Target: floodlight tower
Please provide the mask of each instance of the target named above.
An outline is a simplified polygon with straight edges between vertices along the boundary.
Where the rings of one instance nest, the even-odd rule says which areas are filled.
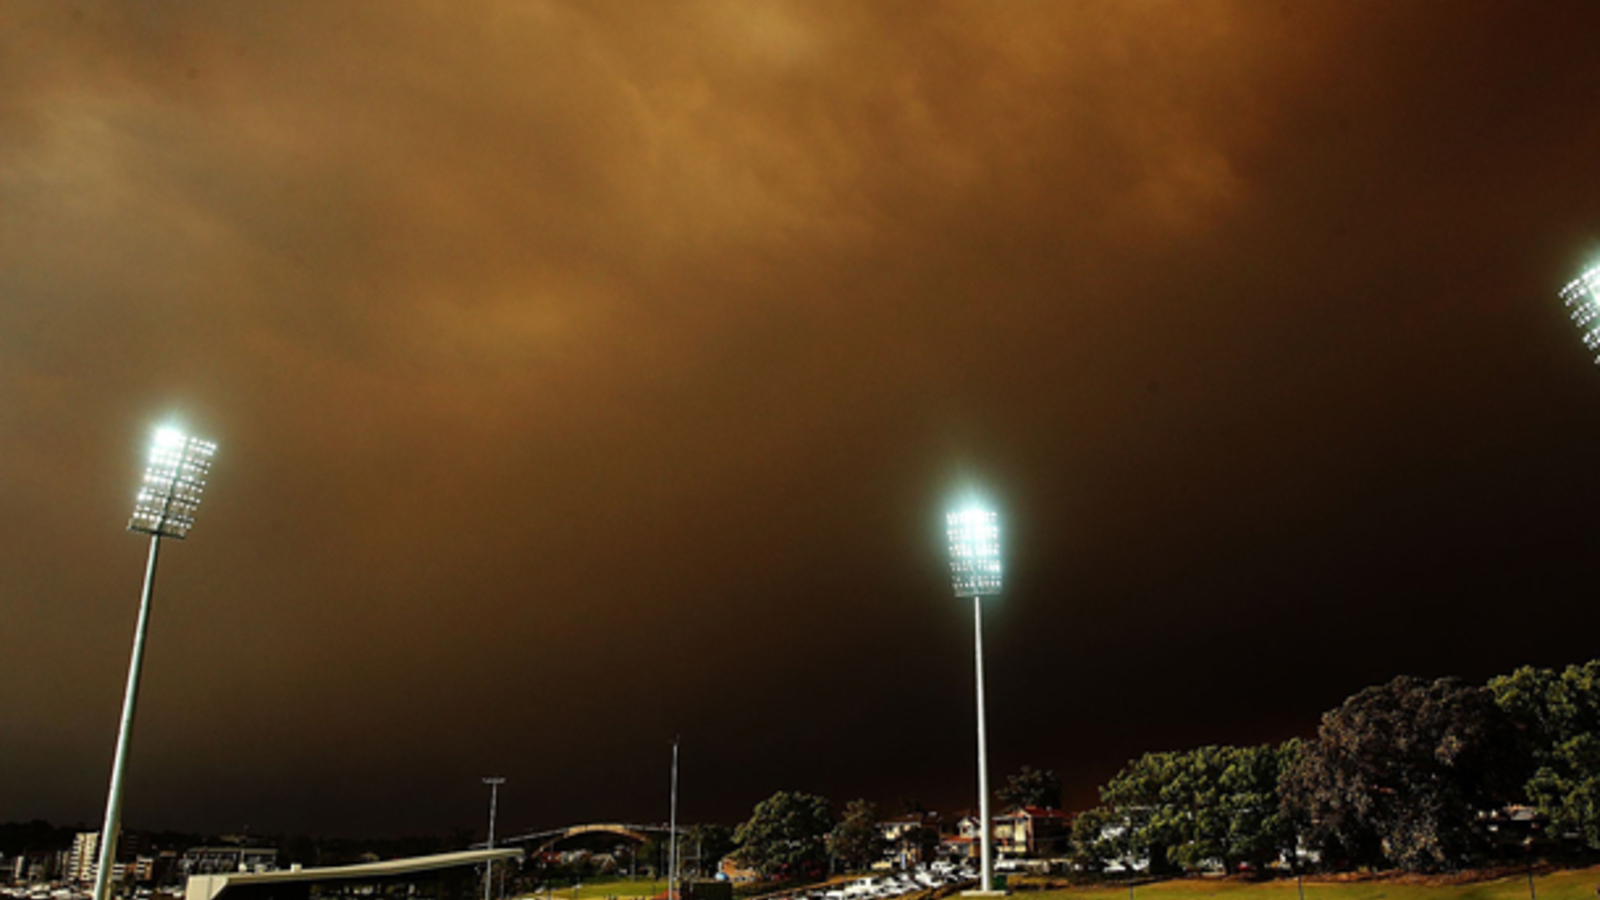
[[[482,777],[482,782],[491,787],[491,801],[489,809],[489,822],[486,848],[492,850],[494,846],[495,825],[498,787],[506,782],[506,778],[498,776]],[[491,892],[493,859],[488,859],[486,863],[484,890],[484,900],[491,900]]]
[[[1560,295],[1568,309],[1574,322],[1583,332],[1582,340],[1587,348],[1597,354],[1595,362],[1600,363],[1600,263],[1584,271],[1577,278],[1562,289]]]
[[[977,503],[971,503],[946,515],[953,589],[957,598],[972,597],[974,611],[979,805],[981,845],[981,893],[992,893],[992,862],[990,810],[988,782],[982,626],[982,601],[984,597],[997,595],[1001,592],[1002,572],[998,516],[993,510]]]
[[[108,900],[119,835],[123,784],[140,681],[160,541],[163,537],[182,540],[192,528],[216,445],[188,435],[172,427],[164,427],[155,431],[142,484],[138,492],[128,530],[150,535],[151,540],[108,795],[104,823],[99,843],[93,900]]]

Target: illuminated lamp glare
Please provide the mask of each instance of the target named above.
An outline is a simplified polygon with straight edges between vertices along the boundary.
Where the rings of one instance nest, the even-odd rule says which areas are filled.
[[[1002,585],[1002,568],[998,516],[994,511],[982,507],[970,506],[946,515],[953,591],[957,597],[980,597],[1000,594]]]
[[[191,437],[174,428],[164,427],[155,431],[142,484],[136,495],[134,509],[128,530],[182,540],[193,525],[216,446],[213,442]]]
[[[1568,308],[1571,317],[1582,333],[1582,340],[1586,348],[1596,354],[1595,361],[1600,364],[1600,265],[1595,265],[1586,270],[1561,290],[1560,296]]]

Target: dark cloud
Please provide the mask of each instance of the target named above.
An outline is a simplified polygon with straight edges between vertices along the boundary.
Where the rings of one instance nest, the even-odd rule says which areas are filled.
[[[1014,576],[989,631],[995,767],[1050,766],[1065,772],[1076,801],[1136,751],[1299,734],[1345,693],[1400,672],[1475,676],[1586,657],[1583,524],[1600,488],[1588,462],[1600,437],[1596,379],[1552,295],[1595,245],[1598,76],[1587,63],[1590,7],[1323,3],[805,4],[311,4],[11,5],[0,30],[0,488],[7,651],[0,658],[0,817],[98,817],[143,549],[119,530],[149,424],[173,414],[221,442],[212,491],[194,537],[164,557],[127,817],[135,826],[406,831],[477,821],[479,774],[506,773],[509,826],[662,814],[667,741],[684,734],[687,816],[731,819],[780,786],[957,806],[971,794],[968,613],[945,596],[938,513],[965,480],[986,484],[1006,505]]]

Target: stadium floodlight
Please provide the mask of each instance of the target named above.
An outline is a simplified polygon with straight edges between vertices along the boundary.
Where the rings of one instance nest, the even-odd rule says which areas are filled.
[[[1600,364],[1600,263],[1589,268],[1561,290],[1560,295],[1568,309],[1574,322],[1582,331],[1582,339],[1586,347],[1596,355],[1595,361]]]
[[[985,895],[993,893],[990,801],[987,765],[984,672],[982,641],[982,601],[984,597],[999,595],[1002,585],[1002,568],[1000,532],[997,513],[985,505],[970,503],[946,516],[953,592],[957,598],[972,598],[974,607],[979,809],[980,823],[981,879],[980,890],[970,893]]]
[[[193,525],[216,444],[192,437],[173,427],[158,428],[153,438],[143,482],[137,494],[128,530],[151,535],[151,539],[105,814],[98,850],[93,900],[108,900],[120,829],[123,784],[142,667],[160,540],[164,537],[182,540]]]
[[[159,537],[184,538],[193,524],[216,444],[187,436],[175,428],[160,428],[155,434],[143,483],[137,495],[129,529]]]
[[[991,596],[1000,594],[1002,583],[1002,569],[998,517],[995,512],[980,506],[972,505],[947,515],[953,590],[957,598]]]

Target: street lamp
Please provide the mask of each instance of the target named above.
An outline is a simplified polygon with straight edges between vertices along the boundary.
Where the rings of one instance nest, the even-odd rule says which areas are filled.
[[[108,795],[104,823],[99,843],[93,900],[108,900],[119,834],[123,784],[141,673],[160,541],[163,537],[182,540],[192,528],[216,444],[186,435],[173,427],[158,428],[152,443],[143,482],[137,494],[129,530],[150,535],[151,540]]]
[[[491,850],[494,848],[494,838],[498,787],[507,780],[503,777],[483,777],[482,782],[491,787],[491,801],[489,811],[489,822],[487,848]],[[491,894],[493,859],[488,859],[486,863],[486,867],[484,887],[484,900],[490,900]]]
[[[957,598],[972,597],[974,610],[979,804],[981,847],[981,893],[992,893],[992,852],[986,741],[984,674],[982,636],[982,598],[1000,594],[1002,583],[1002,573],[998,516],[994,511],[978,503],[971,503],[946,515],[953,591]]]
[[[1568,309],[1574,322],[1583,332],[1583,342],[1590,351],[1596,353],[1596,362],[1600,364],[1600,295],[1600,263],[1589,268],[1561,290],[1560,295]]]

